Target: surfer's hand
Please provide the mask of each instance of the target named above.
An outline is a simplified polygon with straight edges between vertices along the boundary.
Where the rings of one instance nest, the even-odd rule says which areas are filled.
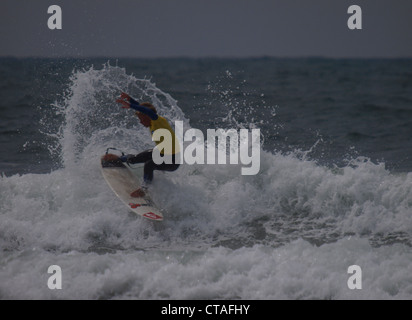
[[[129,154],[128,155],[124,155],[120,157],[120,160],[123,162],[128,162],[131,157],[132,159],[133,155]]]
[[[127,109],[131,108],[130,107],[130,102],[125,101],[121,99],[117,99],[116,102],[121,104],[122,106],[122,108]]]
[[[128,93],[122,92],[120,96],[120,98],[125,100],[130,101],[131,98],[130,95],[126,94]]]
[[[119,99],[116,100],[116,102],[121,104],[122,106],[122,108],[129,109],[130,107],[130,102],[131,98],[127,93],[123,92],[122,92]]]

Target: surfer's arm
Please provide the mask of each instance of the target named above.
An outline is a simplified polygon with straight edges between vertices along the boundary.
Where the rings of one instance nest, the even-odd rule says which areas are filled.
[[[115,101],[121,104],[122,104],[122,108],[126,108],[127,109],[131,107],[131,104],[135,105],[139,105],[139,102],[134,99],[129,95],[126,93],[122,92],[119,99],[118,99]]]
[[[139,104],[139,102],[134,99],[129,95],[126,93],[122,92],[120,98],[115,101],[121,104],[122,104],[122,108],[126,108],[127,109],[131,108],[142,113],[146,115],[152,120],[156,120],[159,118],[158,117],[157,113],[152,110],[151,109],[146,107]]]
[[[130,108],[131,108],[142,113],[147,115],[148,116],[153,120],[157,120],[158,119],[158,115],[152,110],[144,106],[139,105],[139,103],[133,99],[131,97],[130,99]]]
[[[139,102],[135,100],[131,97],[129,95],[129,101],[131,105],[132,103],[138,105],[139,105]]]

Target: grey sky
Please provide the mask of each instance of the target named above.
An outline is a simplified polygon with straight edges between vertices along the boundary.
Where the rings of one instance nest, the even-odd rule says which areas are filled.
[[[85,57],[96,56],[119,57],[167,57],[171,56],[200,57],[210,56],[227,57],[271,56],[289,57],[310,56],[341,57],[412,57],[412,0],[204,0],[16,0],[0,0],[0,56],[44,56],[57,57],[64,56]],[[348,15],[347,10],[351,4],[358,4],[363,10],[363,30],[349,30],[347,26]],[[48,30],[48,7],[53,4],[60,5],[63,13],[63,30]]]

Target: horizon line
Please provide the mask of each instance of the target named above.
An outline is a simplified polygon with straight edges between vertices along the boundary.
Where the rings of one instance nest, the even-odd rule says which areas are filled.
[[[129,59],[152,60],[182,59],[191,60],[229,60],[227,59],[236,60],[283,59],[307,59],[352,60],[403,60],[412,59],[412,56],[403,55],[395,56],[339,56],[317,55],[261,55],[239,56],[214,55],[206,56],[179,55],[163,56],[124,56],[102,55],[89,55],[85,56],[73,55],[62,55],[58,56],[50,55],[0,55],[0,59],[68,59],[66,60],[74,59],[78,60],[101,59]]]

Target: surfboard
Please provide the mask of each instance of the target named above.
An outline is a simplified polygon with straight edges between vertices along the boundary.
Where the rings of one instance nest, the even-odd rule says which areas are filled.
[[[120,160],[114,161],[106,161],[102,156],[101,163],[101,168],[102,174],[105,180],[117,197],[134,213],[147,219],[154,221],[163,221],[163,215],[160,210],[155,207],[149,195],[145,195],[144,197],[133,197],[130,195],[133,191],[137,190],[140,186],[137,176],[125,165]],[[142,174],[143,176],[143,167],[141,167]]]

